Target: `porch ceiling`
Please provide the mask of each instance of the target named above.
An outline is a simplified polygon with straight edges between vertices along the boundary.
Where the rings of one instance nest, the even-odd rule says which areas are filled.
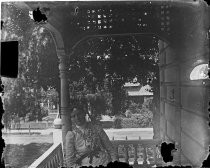
[[[170,43],[181,41],[180,38],[184,38],[186,33],[184,29],[191,26],[190,18],[202,10],[199,6],[201,6],[199,2],[188,1],[187,6],[180,1],[157,1],[93,1],[85,2],[87,1],[49,2],[27,2],[25,3],[33,9],[39,7],[42,9],[43,7],[51,9],[47,15],[48,22],[60,32],[63,38],[66,53],[69,53],[75,45],[81,41],[95,36],[96,37],[104,35],[117,35],[121,34],[128,35],[150,34],[155,35]],[[191,9],[195,7],[195,11]],[[184,25],[186,26],[179,26]]]

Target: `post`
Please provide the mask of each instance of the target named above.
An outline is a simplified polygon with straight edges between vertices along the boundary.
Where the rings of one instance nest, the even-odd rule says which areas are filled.
[[[147,156],[146,147],[147,146],[143,145],[143,164],[144,166],[147,165]]]
[[[60,89],[61,107],[60,105],[62,124],[62,138],[63,144],[64,150],[63,148],[64,156],[65,158],[65,137],[68,131],[71,130],[70,110],[69,108],[70,104],[69,86],[68,79],[68,70],[67,63],[68,61],[67,56],[65,53],[64,49],[59,49],[61,50],[57,50],[57,54],[59,59],[60,80],[61,81],[60,85]]]
[[[124,144],[125,152],[125,162],[129,164],[129,155],[128,150],[129,146],[126,144],[125,146]]]
[[[29,126],[29,135],[31,135],[30,123]]]
[[[62,130],[59,128],[55,128],[53,131],[53,143],[56,144],[62,143]],[[63,145],[62,146],[63,148]]]
[[[134,149],[134,166],[137,166],[138,164],[138,144],[135,144],[133,145]]]

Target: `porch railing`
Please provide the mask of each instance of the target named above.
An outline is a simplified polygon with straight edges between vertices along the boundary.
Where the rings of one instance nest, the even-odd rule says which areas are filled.
[[[30,168],[58,168],[63,165],[63,157],[62,146],[60,142],[59,144],[55,144],[52,146],[42,155],[34,162],[28,167]]]
[[[139,165],[148,166],[152,166],[156,165],[157,166],[162,165],[162,160],[159,148],[161,142],[160,140],[146,139],[144,140],[114,140],[111,142],[115,145],[118,155],[119,161],[121,162],[125,162],[129,164],[135,166],[133,167],[138,167]]]
[[[118,154],[119,161],[122,162],[126,162],[135,167],[138,167],[139,165],[148,166],[161,165],[162,163],[158,146],[161,142],[159,140],[147,139],[144,140],[112,140],[112,142],[115,146]],[[54,145],[50,148],[32,164],[29,168],[58,168],[59,166],[63,165],[63,155],[61,143]]]

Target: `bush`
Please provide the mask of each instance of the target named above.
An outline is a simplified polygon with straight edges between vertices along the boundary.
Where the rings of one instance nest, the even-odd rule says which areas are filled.
[[[128,109],[131,113],[132,114],[139,113],[141,108],[143,108],[140,106],[143,106],[139,103],[136,103],[132,101],[131,102]]]
[[[122,128],[122,123],[121,125],[122,119],[123,118],[119,117],[115,119],[113,124],[113,128],[119,129]]]
[[[124,128],[138,128],[141,126],[138,124],[138,120],[132,117],[133,118],[123,118],[121,124],[123,129]]]
[[[144,107],[144,108],[139,109],[138,113],[132,114],[130,114],[129,118],[121,115],[122,116],[117,116],[114,122],[113,127],[114,128],[141,128],[152,127],[152,120],[153,116],[152,111],[147,108]],[[128,110],[126,114],[128,114],[129,110]]]
[[[149,116],[141,114],[133,114],[131,118],[122,118],[121,121],[121,127],[124,128],[140,128],[151,127],[152,125],[152,120],[151,116]]]
[[[114,127],[113,126],[114,122],[112,121],[100,121],[101,125],[102,123],[102,128],[106,129]]]

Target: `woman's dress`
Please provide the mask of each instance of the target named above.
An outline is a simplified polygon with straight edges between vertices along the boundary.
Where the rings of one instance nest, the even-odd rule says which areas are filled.
[[[88,123],[86,128],[84,129],[81,128],[77,126],[74,127],[73,130],[68,132],[66,136],[66,161],[67,167],[71,167],[76,168],[83,166],[91,166],[95,167],[101,165],[106,166],[110,161],[114,161],[117,160],[117,154],[115,149],[105,132],[99,125],[93,125],[90,123]]]

